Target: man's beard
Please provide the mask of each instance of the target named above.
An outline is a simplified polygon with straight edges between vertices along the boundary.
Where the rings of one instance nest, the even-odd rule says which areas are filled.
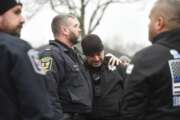
[[[92,67],[97,68],[101,66],[102,64],[102,62],[97,63],[99,64],[96,63],[92,64],[91,63]]]
[[[78,39],[80,37],[76,36],[72,31],[70,35],[70,40],[73,45],[74,45],[80,42]]]
[[[12,35],[18,37],[20,37],[21,34],[22,24],[18,26],[17,27],[17,28],[10,33]]]
[[[15,32],[11,33],[11,35],[18,37],[20,37],[20,32]]]

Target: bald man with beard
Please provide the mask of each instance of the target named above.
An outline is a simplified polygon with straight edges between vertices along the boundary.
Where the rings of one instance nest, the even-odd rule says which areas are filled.
[[[180,120],[180,6],[180,0],[158,0],[155,4],[150,13],[149,34],[149,39],[152,43],[152,45],[142,50],[135,55],[131,62],[128,66],[126,72],[128,75],[125,81],[124,90],[124,96],[122,105],[122,120]]]

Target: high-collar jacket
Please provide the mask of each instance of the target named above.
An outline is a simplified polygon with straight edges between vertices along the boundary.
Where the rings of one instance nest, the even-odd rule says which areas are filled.
[[[180,92],[180,91],[172,86],[177,85],[174,81],[173,77],[175,72],[178,79],[180,75],[180,63],[178,58],[180,50],[180,29],[176,29],[170,31],[164,32],[160,34],[153,39],[152,45],[142,50],[135,55],[127,69],[128,76],[125,82],[125,86],[123,104],[122,110],[123,120],[179,120],[180,116],[180,104],[178,96],[174,95],[173,91]],[[174,65],[170,64],[174,62]]]
[[[61,42],[57,40],[52,40],[49,45],[42,49],[40,49],[41,57],[41,59],[46,58],[48,58],[47,64],[48,62],[49,66],[45,66],[48,68],[47,75],[48,73],[49,82],[48,84],[51,95],[57,96],[56,93],[58,93],[58,98],[59,103],[57,103],[57,105],[59,104],[63,107],[61,108],[57,108],[60,109],[64,112],[69,113],[85,113],[91,111],[92,103],[92,87],[90,78],[89,73],[85,70],[83,62],[79,55],[71,48],[70,48]]]
[[[123,83],[125,79],[125,67],[121,65],[117,66],[116,66],[114,70],[111,70],[109,69],[107,64],[104,63],[100,66],[102,67],[95,68],[91,66],[86,63],[86,68],[89,70],[91,77],[94,89],[93,109],[93,111],[88,118],[97,119],[113,119],[115,120],[120,118],[120,109],[123,92]],[[96,80],[100,79],[99,80],[99,81]]]

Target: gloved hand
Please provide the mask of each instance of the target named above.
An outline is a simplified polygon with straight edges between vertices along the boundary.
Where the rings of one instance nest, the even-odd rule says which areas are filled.
[[[120,59],[122,64],[125,66],[127,66],[130,62],[131,61],[130,58],[129,58],[126,56],[122,56],[118,59]]]
[[[127,66],[130,62],[130,58],[129,58],[126,56],[122,56],[119,58],[110,53],[107,53],[105,56],[105,57],[109,57],[109,60],[108,65],[115,66],[119,66],[117,65],[121,64],[125,66]]]
[[[117,57],[110,53],[108,53],[104,56],[109,58],[108,65],[115,66],[119,66],[117,65],[121,64],[121,60]]]

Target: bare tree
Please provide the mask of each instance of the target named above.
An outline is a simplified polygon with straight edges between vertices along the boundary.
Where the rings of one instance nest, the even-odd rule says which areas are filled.
[[[28,16],[28,19],[30,19],[38,12],[36,11],[40,11],[44,4],[46,4],[48,1],[50,4],[52,9],[57,13],[61,13],[63,12],[59,9],[57,8],[64,6],[62,7],[66,7],[68,11],[76,15],[79,19],[81,26],[80,26],[82,30],[82,36],[86,35],[84,34],[89,34],[93,32],[99,25],[105,13],[105,12],[110,5],[117,3],[132,3],[140,1],[143,1],[141,0],[30,0],[33,2],[29,2],[28,5],[29,10],[26,11],[31,11],[31,15]],[[87,8],[90,6],[92,6],[91,10],[90,10],[91,12],[87,12]],[[85,25],[85,20],[88,23],[86,24]],[[90,15],[88,14],[90,13]],[[90,17],[87,17],[88,16]]]
[[[84,34],[89,34],[93,32],[99,25],[105,13],[105,12],[110,5],[117,3],[130,3],[140,1],[142,0],[93,0],[73,0],[50,0],[50,3],[52,8],[55,12],[60,13],[56,8],[61,5],[63,5],[67,7],[69,11],[78,16],[79,20],[80,20],[82,32],[82,36],[86,35]],[[87,8],[90,4],[91,3],[95,5],[92,9],[91,16],[90,14],[88,20],[87,19]],[[86,25],[85,22],[85,21],[88,21],[87,27]],[[85,28],[86,28],[88,29],[86,30]]]
[[[48,0],[30,0],[23,2],[23,4],[24,8],[23,6],[24,11],[23,11],[25,15],[28,20],[34,17],[36,14],[37,13],[40,11],[41,11],[41,10],[46,3],[48,3]],[[22,0],[18,0],[20,1]]]

